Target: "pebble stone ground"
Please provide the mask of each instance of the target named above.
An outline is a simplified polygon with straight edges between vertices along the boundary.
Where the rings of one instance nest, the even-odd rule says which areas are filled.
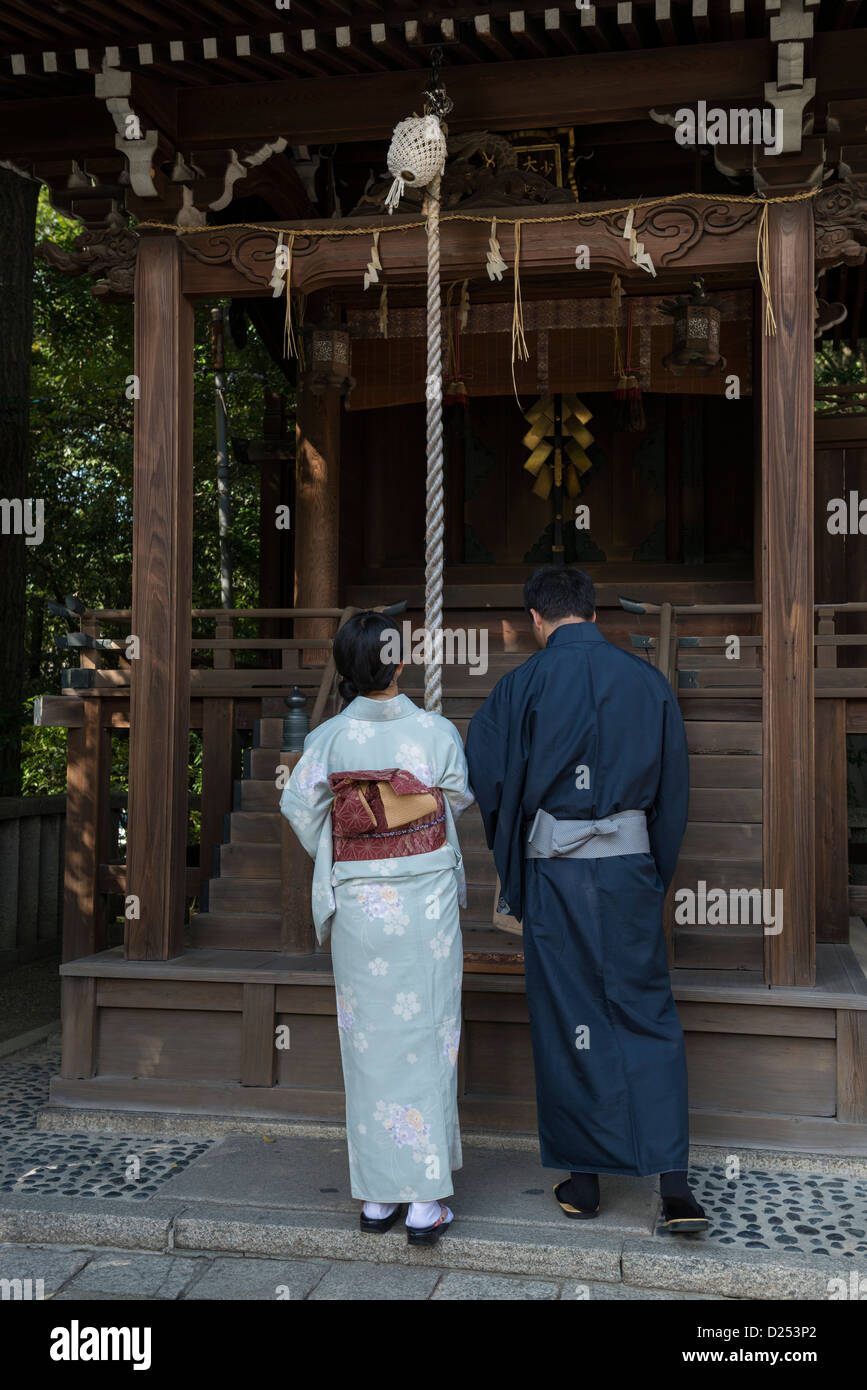
[[[556,1279],[448,1271],[447,1254],[442,1268],[409,1268],[386,1264],[315,1259],[137,1253],[0,1244],[0,1277],[23,1277],[23,1265],[42,1268],[49,1297],[190,1299],[219,1298],[383,1299],[407,1297],[425,1299],[698,1298],[718,1295],[664,1293],[612,1285],[574,1285]],[[149,1138],[87,1132],[53,1133],[36,1129],[37,1110],[47,1101],[49,1078],[59,1070],[59,1040],[56,1036],[0,1060],[0,1200],[3,1194],[121,1198],[143,1201],[158,1195],[164,1183],[214,1148],[220,1140],[169,1135]],[[802,1166],[743,1170],[736,1182],[721,1181],[719,1167],[691,1166],[693,1187],[711,1217],[713,1243],[718,1249],[839,1257],[863,1271],[867,1262],[867,1179],[836,1170],[812,1171]],[[134,1153],[145,1175],[130,1183],[126,1169]]]

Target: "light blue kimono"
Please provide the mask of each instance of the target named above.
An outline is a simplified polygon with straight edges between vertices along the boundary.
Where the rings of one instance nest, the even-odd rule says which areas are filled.
[[[307,736],[302,756],[282,794],[280,806],[307,852],[314,857],[313,912],[318,941],[331,940],[339,1036],[345,1085],[347,1132],[352,1196],[381,1203],[436,1200],[453,1194],[451,1172],[461,1167],[456,1071],[460,1032],[463,956],[458,905],[466,902],[463,868],[454,819],[472,801],[461,737],[448,719],[422,711],[405,695],[384,700],[359,697]],[[362,861],[333,861],[329,775],[336,772],[401,768],[444,793],[447,840],[439,849],[417,855]]]

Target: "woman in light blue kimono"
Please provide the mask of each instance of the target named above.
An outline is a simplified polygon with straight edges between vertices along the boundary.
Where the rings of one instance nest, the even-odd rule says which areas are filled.
[[[391,619],[371,611],[351,618],[335,637],[334,652],[345,708],[306,736],[303,754],[282,794],[280,806],[307,852],[314,858],[313,915],[320,944],[330,939],[337,1000],[337,1020],[345,1085],[347,1136],[352,1195],[364,1201],[360,1224],[364,1231],[386,1231],[396,1222],[406,1201],[408,1238],[411,1244],[433,1244],[454,1217],[440,1199],[453,1193],[452,1172],[461,1167],[456,1068],[460,1033],[463,960],[459,908],[467,899],[454,817],[473,801],[460,734],[448,719],[422,711],[396,688],[403,665],[383,658],[399,652],[399,631]],[[395,830],[383,830],[383,805],[373,812],[364,797],[355,802],[371,820],[364,832],[349,841],[336,836],[335,792],[351,782],[338,774],[389,769],[396,790],[421,790],[439,809]],[[367,796],[383,782],[361,780]]]

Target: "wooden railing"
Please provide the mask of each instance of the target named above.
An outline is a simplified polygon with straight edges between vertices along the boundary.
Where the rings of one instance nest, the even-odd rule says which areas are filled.
[[[280,694],[296,685],[316,688],[316,696],[310,719],[311,729],[319,723],[336,696],[336,672],[331,654],[333,638],[328,635],[276,637],[247,636],[236,633],[236,625],[262,622],[287,624],[307,620],[336,620],[336,630],[361,609],[351,606],[339,608],[245,609],[192,609],[192,620],[214,622],[214,634],[194,633],[191,642],[191,693],[209,695],[260,692]],[[63,678],[65,690],[121,689],[130,685],[129,629],[132,619],[131,610],[86,610],[80,615],[79,632],[60,639],[65,647],[79,654],[79,666],[65,669]],[[402,601],[374,611],[400,612],[407,606]],[[325,660],[303,664],[304,653],[327,656]],[[245,657],[264,656],[268,658],[260,664],[250,660],[236,661],[240,653]],[[121,627],[122,634],[113,634],[105,629]],[[210,652],[210,661],[200,658]],[[272,659],[279,654],[279,666]]]
[[[0,798],[0,971],[57,953],[61,950],[64,886],[67,797],[63,795],[35,796]],[[126,798],[124,792],[114,791],[109,795],[108,836],[108,853],[114,855],[117,851]]]
[[[215,850],[222,844],[224,815],[232,806],[234,784],[242,775],[241,742],[251,739],[257,718],[284,714],[283,698],[296,686],[314,702],[308,709],[311,728],[337,709],[336,675],[329,636],[263,638],[243,630],[261,621],[329,620],[337,630],[358,608],[296,608],[292,609],[193,609],[194,624],[213,623],[213,633],[196,632],[191,643],[190,729],[202,732],[202,792],[200,802],[201,824],[198,848],[189,845],[186,875],[186,898],[198,897],[203,882],[212,877]],[[109,786],[112,738],[129,729],[131,659],[125,655],[132,614],[127,610],[83,610],[79,630],[64,641],[79,663],[64,671],[62,696],[44,695],[34,703],[34,723],[69,729],[67,764],[67,839],[63,947],[66,961],[106,947],[105,896],[126,893],[126,870],[112,826],[112,800]],[[305,653],[325,654],[325,662],[304,665]]]
[[[718,684],[699,687],[695,680],[697,670],[689,666],[689,652],[696,649],[723,651],[732,636],[736,636],[740,647],[756,650],[760,662],[763,637],[754,631],[721,635],[687,635],[680,629],[691,618],[720,615],[749,619],[754,628],[760,626],[761,604],[687,605],[645,603],[641,601],[621,600],[622,606],[630,613],[658,616],[657,635],[631,634],[634,648],[647,651],[654,663],[681,694],[718,698],[761,695],[761,664],[739,668],[733,659],[730,673]],[[818,627],[813,639],[815,655],[815,697],[820,698],[857,698],[867,696],[867,666],[838,666],[838,653],[842,648],[867,647],[867,633],[841,633],[836,630],[837,615],[867,614],[867,603],[849,602],[845,603],[818,603],[813,606]]]

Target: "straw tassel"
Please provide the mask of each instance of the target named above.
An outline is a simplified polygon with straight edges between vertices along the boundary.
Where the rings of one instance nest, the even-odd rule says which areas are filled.
[[[290,232],[288,236],[285,278],[286,311],[284,325],[284,356],[298,358],[298,347],[293,326],[292,315],[291,278],[295,232]]]
[[[378,322],[383,338],[388,338],[388,309],[387,286],[383,285],[381,293],[378,314]]]
[[[529,353],[524,335],[523,318],[523,310],[520,281],[521,221],[516,220],[514,230],[514,287],[512,337],[512,376],[515,395],[518,400],[515,376],[515,361],[529,361]]]
[[[757,251],[758,274],[763,294],[764,306],[764,336],[776,336],[776,326],[771,295],[768,215],[768,203],[763,207],[759,224]]]

